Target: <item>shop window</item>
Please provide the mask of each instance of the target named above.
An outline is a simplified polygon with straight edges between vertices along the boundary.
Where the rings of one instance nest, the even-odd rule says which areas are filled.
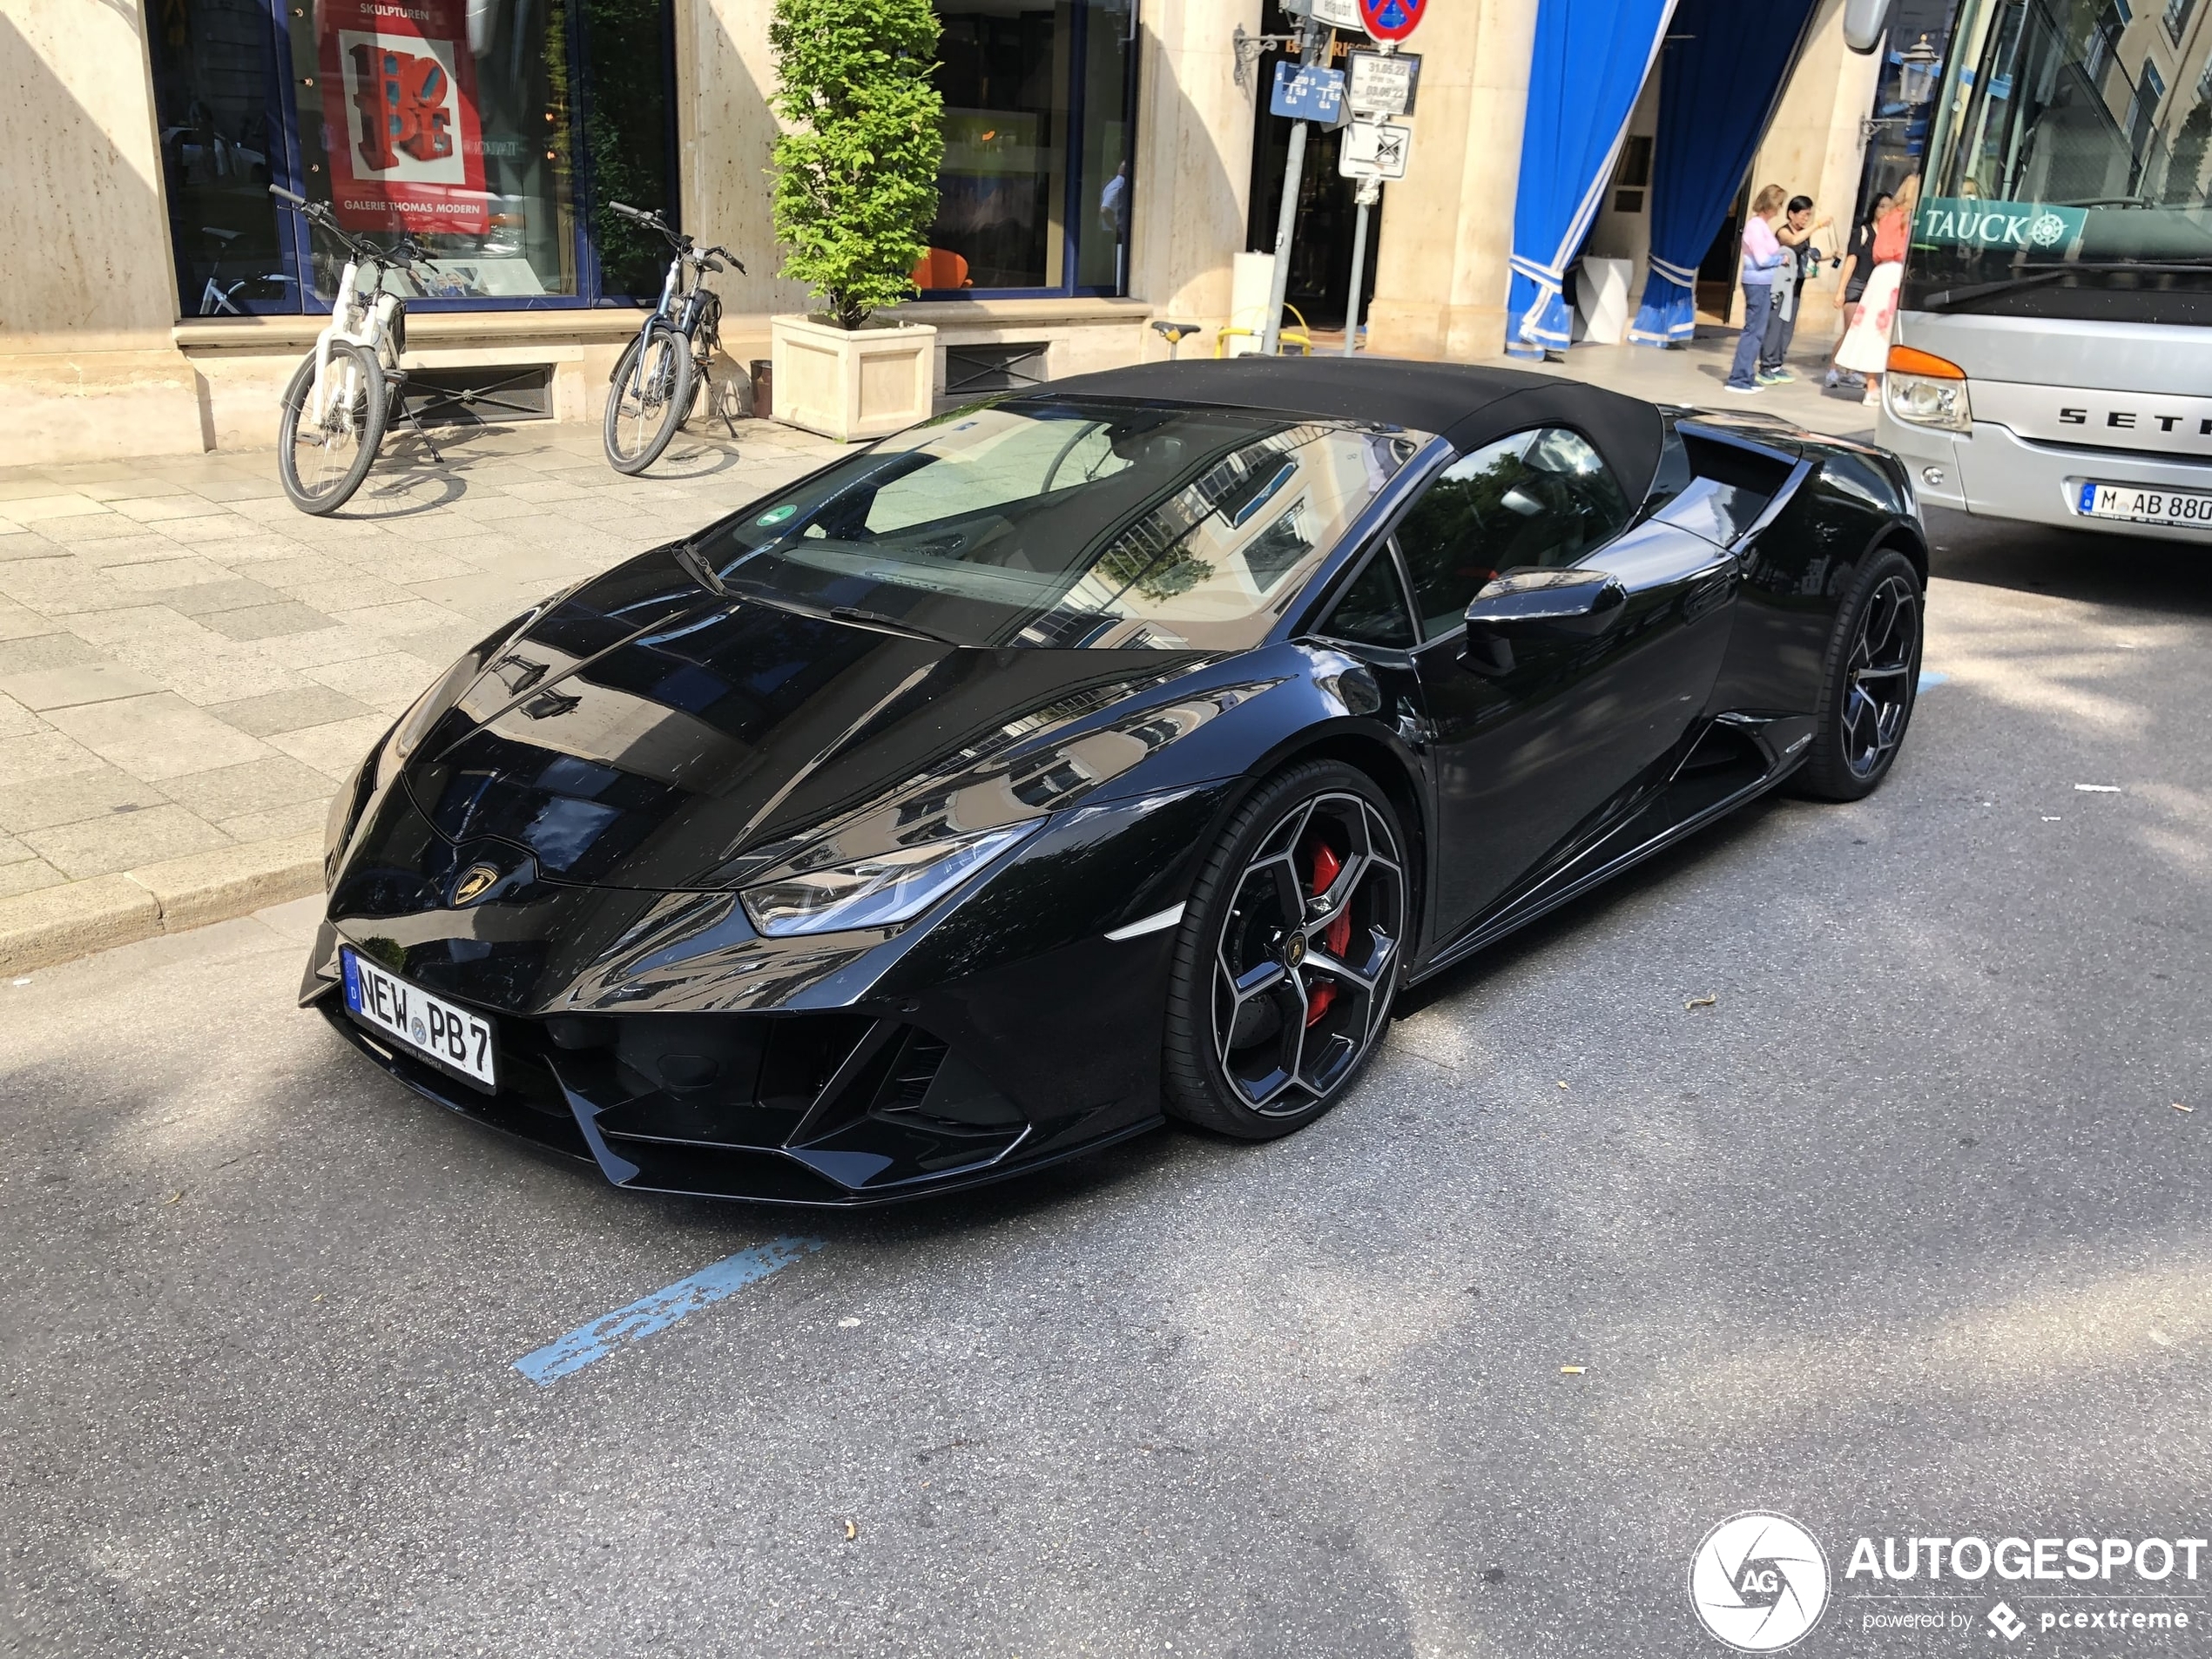
[[[216,315],[299,308],[296,280],[267,184],[287,177],[279,124],[271,116],[277,84],[273,23],[262,0],[160,0],[150,9],[155,69],[156,111],[184,314]]]
[[[2129,130],[2132,147],[2138,158],[2145,155],[2166,89],[2164,80],[2155,64],[2146,59],[2141,67],[2141,77],[2123,125]]]
[[[427,247],[430,272],[423,308],[570,306],[657,295],[664,253],[606,211],[611,199],[674,210],[669,0],[158,0],[152,55],[165,169],[184,314],[317,311],[330,303],[345,258],[337,245],[271,202],[271,181],[332,206],[346,228],[378,238],[411,231]]]
[[[1135,0],[940,0],[939,87],[944,98],[946,149],[940,176],[940,208],[916,281],[936,298],[1008,292],[1125,293],[1133,185],[1130,139],[1136,62]]]

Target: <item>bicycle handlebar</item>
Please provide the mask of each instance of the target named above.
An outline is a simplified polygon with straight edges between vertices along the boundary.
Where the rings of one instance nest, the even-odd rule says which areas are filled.
[[[406,269],[423,261],[426,253],[411,233],[405,233],[388,248],[354,235],[340,226],[327,204],[314,202],[273,183],[267,186],[271,195],[290,205],[347,246],[354,255]],[[741,273],[745,273],[745,266],[732,251],[718,246],[697,248],[691,238],[673,229],[658,215],[610,200],[609,209],[618,215],[662,233],[678,251],[709,272],[724,269],[716,256],[725,259]]]
[[[716,257],[728,260],[740,273],[746,273],[744,263],[732,251],[719,246],[698,247],[689,236],[673,228],[658,213],[639,210],[621,202],[610,201],[606,205],[613,213],[662,233],[674,249],[707,271],[718,271],[724,268]]]
[[[346,246],[355,258],[408,270],[424,262],[425,252],[412,233],[405,231],[388,247],[352,233],[338,223],[334,213],[327,204],[312,201],[273,183],[268,187],[271,195],[287,203]]]

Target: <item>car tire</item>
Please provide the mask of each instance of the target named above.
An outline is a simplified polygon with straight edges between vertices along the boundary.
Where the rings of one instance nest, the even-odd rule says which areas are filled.
[[[1904,552],[1885,547],[1864,561],[1838,612],[1825,658],[1811,743],[1805,760],[1791,781],[1794,793],[1835,803],[1861,799],[1880,786],[1899,752],[1917,698],[1925,611],[1925,589],[1917,570]]]
[[[1271,1140],[1305,1126],[1339,1100],[1379,1044],[1401,974],[1410,903],[1403,828],[1388,799],[1366,774],[1339,762],[1305,762],[1264,782],[1237,809],[1195,884],[1177,936],[1167,998],[1163,1074],[1166,1109],[1181,1120],[1243,1140]]]

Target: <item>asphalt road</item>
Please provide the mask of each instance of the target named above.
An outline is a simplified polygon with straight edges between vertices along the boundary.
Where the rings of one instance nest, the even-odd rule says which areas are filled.
[[[1165,1131],[1043,1178],[924,1208],[826,1217],[628,1197],[437,1112],[371,1072],[291,1001],[303,953],[298,907],[0,984],[0,1650],[44,1655],[1717,1655],[1686,1594],[1691,1554],[1716,1521],[1750,1507],[1794,1516],[1826,1545],[1837,1598],[1800,1653],[2164,1651],[2141,1636],[1998,1640],[1980,1622],[2000,1589],[2033,1618],[2047,1585],[1969,1586],[1973,1629],[1939,1638],[1871,1634],[1844,1558],[1858,1534],[2205,1535],[2211,1486],[2212,1225],[2202,1184],[2212,1126],[2211,577],[2202,554],[1942,521],[1925,699],[1888,786],[1851,808],[1775,801],[1551,921],[1419,997],[1359,1091],[1310,1132],[1259,1149]],[[513,1363],[566,1332],[730,1255],[791,1234],[824,1241],[774,1274],[544,1386]]]

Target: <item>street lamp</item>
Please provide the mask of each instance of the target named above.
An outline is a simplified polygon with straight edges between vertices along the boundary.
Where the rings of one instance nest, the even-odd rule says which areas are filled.
[[[1934,98],[1942,63],[1941,57],[1924,33],[1913,46],[1899,55],[1898,62],[1898,98],[1906,112],[1900,115],[1871,118],[1861,121],[1862,142],[1871,143],[1888,126],[1909,128],[1918,112],[1925,108]]]
[[[1924,33],[1912,48],[1901,55],[1898,65],[1898,92],[1901,102],[1916,110],[1925,105],[1933,98],[1942,58]]]

